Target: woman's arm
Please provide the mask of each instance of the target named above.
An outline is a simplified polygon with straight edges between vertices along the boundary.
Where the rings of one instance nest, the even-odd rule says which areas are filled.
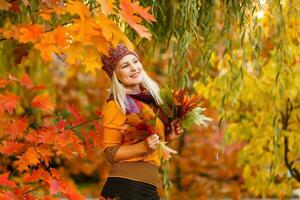
[[[125,144],[113,147],[107,151],[106,152],[108,160],[108,161],[112,163],[120,161],[129,159],[140,156],[146,153],[155,149],[156,149],[157,145],[159,142],[159,137],[156,133],[152,135],[148,136],[145,140],[135,144]]]
[[[121,145],[116,153],[114,158],[114,162],[117,162],[123,160],[129,159],[140,156],[148,152],[149,150],[149,148],[146,142],[147,141],[143,141],[138,143],[129,145]]]

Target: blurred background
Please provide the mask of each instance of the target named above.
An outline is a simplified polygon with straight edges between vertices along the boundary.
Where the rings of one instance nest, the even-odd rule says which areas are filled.
[[[180,153],[171,157],[168,174],[172,185],[169,199],[194,200],[200,199],[285,198],[299,197],[300,179],[300,41],[300,2],[296,0],[223,0],[215,1],[193,0],[154,1],[106,0],[68,1],[50,0],[16,0],[10,1],[0,0],[0,102],[2,106],[0,118],[0,174],[9,173],[10,179],[17,185],[3,184],[0,188],[0,196],[8,195],[30,199],[28,194],[41,199],[47,196],[75,199],[80,198],[66,195],[65,186],[53,186],[51,181],[43,182],[42,177],[48,177],[45,172],[36,177],[32,176],[33,172],[42,169],[48,171],[53,180],[66,180],[85,198],[97,198],[108,174],[109,166],[104,157],[101,144],[101,109],[107,98],[110,80],[101,69],[100,56],[108,51],[109,46],[124,42],[137,52],[144,67],[150,76],[162,86],[168,85],[173,89],[185,88],[191,94],[198,94],[203,100],[204,113],[213,119],[208,127],[194,126],[185,132],[179,140],[169,144]],[[49,156],[48,166],[38,146],[28,135],[35,134],[40,139],[38,129],[52,123],[61,130],[60,119],[64,119],[71,128],[73,136],[80,139],[84,153],[75,154],[60,153],[53,143],[41,142],[53,149]],[[42,100],[51,102],[56,108],[48,107],[40,110],[31,103],[39,93],[47,94],[49,98]],[[5,100],[11,92],[20,97],[17,104],[10,108],[14,110],[9,113]],[[9,123],[16,126],[17,120],[26,118],[26,128],[12,131],[7,128]],[[31,161],[25,147],[35,147],[37,162]],[[166,198],[161,174],[159,191],[162,198]],[[9,144],[26,144],[14,150],[8,148]],[[28,85],[44,85],[39,89],[34,89]],[[56,176],[52,169],[56,169],[61,177]],[[28,160],[20,169],[22,159]],[[44,139],[50,140],[48,134]],[[80,152],[79,148],[72,151]]]

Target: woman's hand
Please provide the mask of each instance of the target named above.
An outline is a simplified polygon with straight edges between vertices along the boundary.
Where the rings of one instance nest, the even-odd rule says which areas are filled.
[[[184,131],[179,120],[180,119],[176,119],[172,121],[171,124],[171,132],[168,134],[167,139],[169,141],[171,141],[178,138],[182,135]]]
[[[157,147],[157,146],[159,143],[160,142],[159,137],[157,134],[153,134],[149,136],[145,139],[145,141],[149,149],[150,148],[151,150],[155,150]]]

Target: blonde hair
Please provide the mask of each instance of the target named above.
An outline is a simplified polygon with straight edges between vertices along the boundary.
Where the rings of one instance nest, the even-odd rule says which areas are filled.
[[[126,91],[124,85],[121,83],[119,81],[116,74],[116,71],[114,71],[112,76],[112,80],[110,90],[110,95],[112,95],[114,100],[117,104],[123,113],[126,114],[126,103],[127,105],[126,98]],[[158,84],[150,78],[144,70],[142,70],[143,74],[143,81],[141,82],[141,86],[142,86],[148,90],[153,97],[157,105],[161,105],[163,103],[159,93],[159,89],[160,91]]]

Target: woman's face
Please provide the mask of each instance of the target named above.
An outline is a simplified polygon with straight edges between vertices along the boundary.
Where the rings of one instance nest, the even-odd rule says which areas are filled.
[[[142,82],[143,78],[143,69],[142,65],[136,56],[135,56],[131,54],[129,55],[127,55],[122,58],[117,65],[116,70],[116,74],[119,81],[126,87],[133,87],[138,85]]]

